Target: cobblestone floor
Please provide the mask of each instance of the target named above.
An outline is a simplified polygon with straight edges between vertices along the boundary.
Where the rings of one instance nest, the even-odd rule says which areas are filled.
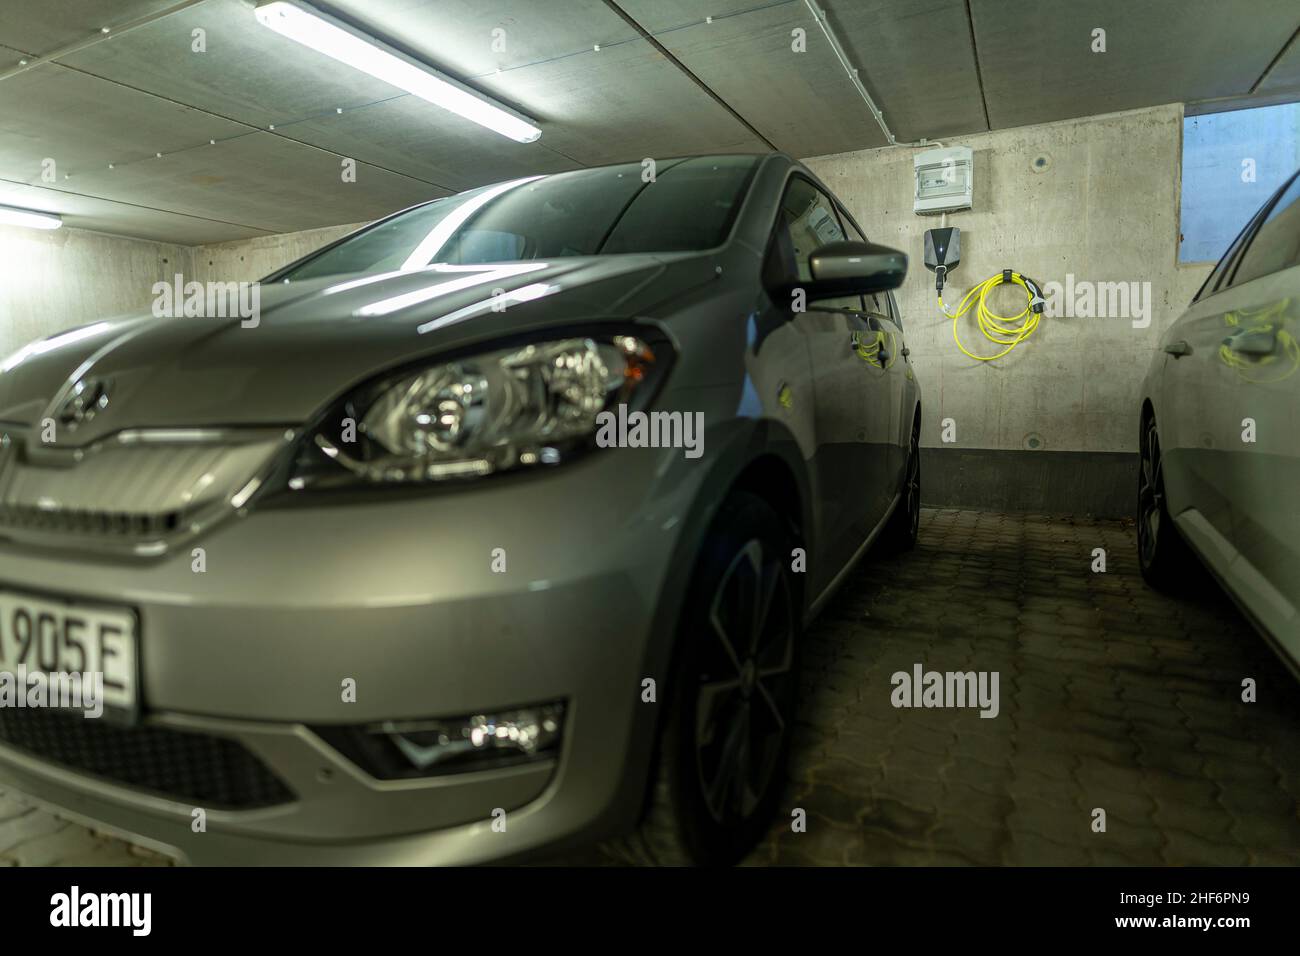
[[[788,820],[777,824],[748,862],[792,864],[1300,864],[1300,687],[1209,578],[1189,583],[1189,594],[1172,600],[1145,587],[1137,570],[1134,529],[1124,523],[954,511],[925,512],[917,550],[901,559],[875,559],[858,570],[809,635],[805,665],[807,704],[797,731],[787,805],[808,811],[808,832],[793,833]],[[999,671],[1002,709],[995,719],[981,719],[975,710],[893,708],[890,677],[918,663],[932,671]],[[1257,703],[1242,703],[1242,679],[1257,682]],[[1106,549],[1106,573],[1091,572],[1094,548]],[[1106,833],[1092,832],[1092,809],[1106,810]]]
[[[872,558],[857,569],[805,639],[805,705],[797,729],[783,817],[746,863],[763,864],[1300,864],[1300,687],[1209,580],[1191,582],[1187,595],[1169,599],[1146,588],[1137,571],[1132,527],[1118,522],[944,510],[924,513],[918,548],[902,558]],[[0,865],[144,865],[167,860],[58,820],[0,793]],[[895,709],[890,675],[919,663],[927,670],[999,672],[1000,714],[983,720],[974,709]],[[793,833],[788,814],[796,807],[807,811],[807,832]],[[1241,702],[1241,681],[1256,680],[1257,703]],[[1106,549],[1106,573],[1091,572],[1094,548]],[[1106,810],[1106,832],[1092,831],[1094,808]],[[595,863],[595,856],[580,855],[558,862]]]

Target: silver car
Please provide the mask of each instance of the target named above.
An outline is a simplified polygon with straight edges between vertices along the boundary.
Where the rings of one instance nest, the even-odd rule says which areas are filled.
[[[1300,442],[1300,176],[1296,174],[1264,204],[1222,258],[1185,313],[1164,334],[1143,388],[1141,413],[1138,535],[1141,570],[1148,581],[1159,588],[1175,587],[1184,580],[1194,551],[1286,662],[1300,672]]]
[[[196,863],[464,863],[519,858],[599,839],[637,861],[734,862],[760,836],[777,805],[796,698],[800,632],[873,540],[906,549],[915,540],[919,508],[919,398],[892,290],[905,278],[906,256],[868,242],[841,204],[800,164],[784,155],[699,157],[580,170],[490,186],[414,207],[368,227],[262,280],[258,321],[213,316],[96,323],[30,345],[2,365],[0,389],[0,668],[104,675],[106,712],[99,720],[50,709],[0,707],[0,781],[70,815]]]

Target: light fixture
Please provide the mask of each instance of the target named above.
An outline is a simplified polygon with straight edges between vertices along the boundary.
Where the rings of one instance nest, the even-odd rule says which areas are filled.
[[[565,711],[564,701],[553,702],[494,713],[484,713],[439,719],[390,721],[367,725],[329,725],[313,727],[316,734],[377,779],[406,779],[493,769],[558,758],[563,734]]]
[[[521,143],[533,142],[541,136],[541,130],[526,118],[488,99],[466,86],[299,0],[271,0],[255,7],[255,15],[262,24],[297,42]]]
[[[62,224],[61,217],[55,214],[0,205],[0,223],[24,226],[39,229],[52,230],[60,228]]]

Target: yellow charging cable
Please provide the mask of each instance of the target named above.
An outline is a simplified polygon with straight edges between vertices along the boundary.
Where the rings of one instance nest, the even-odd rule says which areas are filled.
[[[858,356],[876,368],[882,368],[880,353],[886,342],[886,335],[884,331],[877,330],[874,339],[867,341],[855,338],[855,351]],[[891,347],[887,352],[888,358],[883,368],[890,368],[894,362],[896,351]]]
[[[1251,323],[1245,331],[1275,335],[1276,354],[1248,359],[1233,350],[1226,340],[1219,347],[1219,359],[1244,381],[1251,384],[1272,384],[1288,378],[1300,367],[1300,342],[1286,329],[1289,297],[1257,310],[1234,310],[1224,315],[1226,326],[1241,329],[1245,321]]]
[[[992,276],[970,289],[960,301],[955,312],[949,312],[944,305],[941,290],[938,295],[939,306],[944,315],[953,319],[953,337],[959,349],[970,358],[982,361],[991,361],[1006,355],[1029,337],[1038,326],[1044,307],[1044,301],[1036,281],[1012,270],[1005,270]],[[992,311],[987,305],[987,297],[994,288],[1007,282],[1021,286],[1025,290],[1027,301],[1025,308],[1015,316],[1003,316]],[[985,338],[1005,348],[995,354],[984,356],[974,354],[963,345],[958,332],[958,321],[976,306],[977,325]]]
[[[1300,344],[1287,330],[1267,325],[1253,327],[1248,331],[1264,333],[1273,332],[1276,336],[1278,355],[1267,355],[1256,361],[1244,359],[1226,344],[1219,345],[1219,354],[1221,361],[1235,372],[1244,381],[1251,384],[1272,384],[1288,378],[1300,367]]]

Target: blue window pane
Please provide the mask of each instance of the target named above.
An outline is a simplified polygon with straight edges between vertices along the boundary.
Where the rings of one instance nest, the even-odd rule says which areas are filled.
[[[1300,165],[1300,103],[1188,117],[1184,118],[1179,262],[1216,262],[1253,214]]]

